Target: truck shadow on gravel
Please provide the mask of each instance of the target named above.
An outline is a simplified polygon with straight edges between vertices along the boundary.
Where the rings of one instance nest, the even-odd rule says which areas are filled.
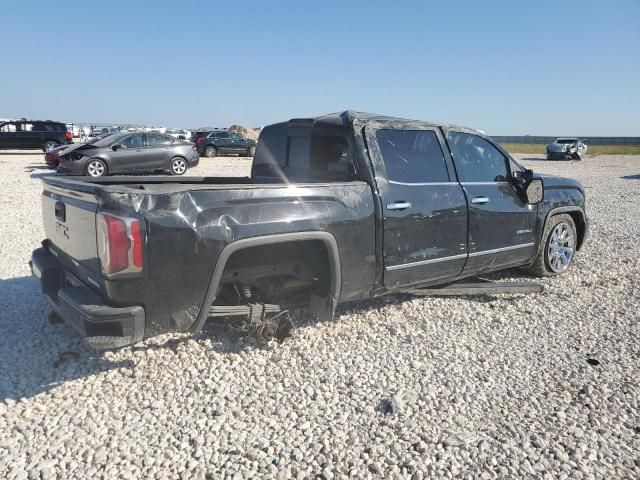
[[[115,369],[130,369],[134,366],[130,360],[110,361],[97,351],[84,344],[72,328],[66,325],[52,324],[48,320],[50,308],[42,297],[38,283],[34,278],[27,276],[0,280],[0,328],[3,333],[0,342],[0,403],[7,401],[16,401],[23,398],[29,398],[48,391],[64,383]]]
[[[0,402],[15,401],[44,393],[67,382],[88,377],[113,370],[133,371],[135,366],[131,355],[122,355],[125,360],[110,360],[109,356],[86,345],[72,328],[63,324],[51,323],[49,319],[50,307],[42,297],[36,280],[30,276],[0,280],[0,328],[3,334],[0,344]],[[168,338],[156,337],[124,349],[130,352],[167,349],[177,351],[182,345],[194,340],[207,342],[212,349],[222,354],[237,354],[251,349],[271,348],[256,341],[245,333],[235,330],[220,319],[207,322],[200,334],[194,337],[189,335],[172,335]],[[398,294],[342,304],[336,310],[335,322],[341,322],[341,317],[355,312],[362,313],[423,298],[408,294]],[[305,329],[321,322],[315,318],[297,310],[292,312],[296,330]],[[508,270],[484,276],[488,279],[499,280],[532,279],[519,270]],[[497,298],[491,295],[463,296],[465,300],[483,303],[491,302]],[[295,341],[295,338],[286,338],[285,342]]]

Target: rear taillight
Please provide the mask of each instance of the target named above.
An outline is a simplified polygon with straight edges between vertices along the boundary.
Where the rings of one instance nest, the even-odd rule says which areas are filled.
[[[196,143],[198,144],[203,143],[206,139],[206,137],[199,137],[198,139],[197,137]]]
[[[67,140],[71,140],[73,139],[73,135],[72,132],[68,131],[66,131],[65,134],[65,136]]]
[[[143,231],[141,220],[133,218],[124,218],[106,214],[98,214],[97,221],[98,256],[99,256],[103,271],[108,276],[119,274],[141,273],[143,267]]]

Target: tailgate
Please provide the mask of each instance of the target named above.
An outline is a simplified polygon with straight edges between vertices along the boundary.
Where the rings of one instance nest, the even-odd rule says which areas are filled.
[[[50,185],[45,180],[42,201],[42,208],[44,227],[46,236],[53,245],[73,259],[94,272],[100,272],[100,266],[97,254],[96,219],[96,213],[98,206],[95,196],[87,192],[76,191],[71,187],[62,187]]]

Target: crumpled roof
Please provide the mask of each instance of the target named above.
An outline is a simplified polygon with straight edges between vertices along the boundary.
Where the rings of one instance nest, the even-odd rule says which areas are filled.
[[[274,127],[337,127],[342,126],[347,127],[353,124],[358,124],[363,126],[369,124],[385,125],[408,128],[415,127],[453,127],[476,132],[475,130],[448,124],[394,117],[372,113],[347,110],[346,111],[326,114],[321,116],[302,118],[295,118],[272,125]]]

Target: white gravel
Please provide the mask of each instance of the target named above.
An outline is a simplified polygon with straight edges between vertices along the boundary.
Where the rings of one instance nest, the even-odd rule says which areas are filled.
[[[640,286],[640,156],[598,156],[579,162],[547,162],[536,158],[524,162],[536,170],[576,177],[587,187],[590,240],[567,275],[543,281],[547,290],[538,296],[415,299],[398,297],[342,306],[337,323],[304,323],[286,343],[260,349],[212,326],[198,339],[169,334],[114,353],[99,354],[84,346],[69,326],[48,324],[48,309],[26,267],[31,251],[42,239],[39,177],[48,171],[40,167],[42,154],[0,153],[0,478],[291,478],[479,478],[640,478]],[[249,163],[245,158],[204,159],[194,174],[246,174]]]

